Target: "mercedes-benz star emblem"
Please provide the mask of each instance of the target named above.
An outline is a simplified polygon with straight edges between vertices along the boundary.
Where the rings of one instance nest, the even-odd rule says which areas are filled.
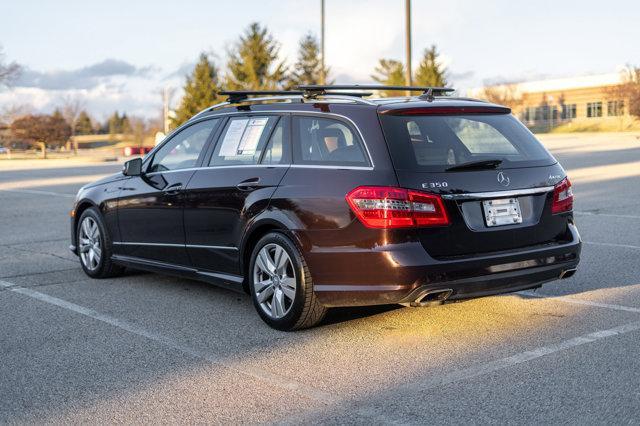
[[[510,185],[510,178],[502,172],[498,172],[497,177],[497,181],[502,185],[506,187]]]

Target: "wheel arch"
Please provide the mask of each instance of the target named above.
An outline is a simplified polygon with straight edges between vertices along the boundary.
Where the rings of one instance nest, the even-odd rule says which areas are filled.
[[[245,277],[243,284],[243,288],[248,294],[248,269],[250,262],[251,255],[256,244],[263,236],[271,232],[279,232],[289,237],[297,247],[302,248],[304,244],[294,232],[282,221],[272,217],[267,217],[254,221],[245,233],[240,246],[240,253],[239,262],[240,270]]]
[[[83,199],[76,204],[74,215],[74,234],[77,232],[78,222],[83,213],[89,208],[95,207],[99,210],[98,206],[96,206],[94,202],[88,199]]]

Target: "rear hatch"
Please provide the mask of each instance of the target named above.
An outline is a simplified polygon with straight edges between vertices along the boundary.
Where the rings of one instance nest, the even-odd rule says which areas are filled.
[[[555,185],[564,179],[566,172],[527,129],[504,108],[487,106],[429,107],[395,108],[380,111],[380,118],[392,158],[400,186],[441,195],[451,224],[443,227],[424,227],[418,229],[419,238],[429,254],[436,258],[450,258],[490,253],[565,242],[570,236],[567,226],[570,214],[552,214]]]

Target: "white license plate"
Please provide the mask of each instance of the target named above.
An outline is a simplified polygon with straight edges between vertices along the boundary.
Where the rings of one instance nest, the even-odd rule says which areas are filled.
[[[489,227],[518,224],[518,223],[522,223],[522,216],[518,198],[504,198],[502,199],[487,200],[482,202],[485,216],[486,225]]]

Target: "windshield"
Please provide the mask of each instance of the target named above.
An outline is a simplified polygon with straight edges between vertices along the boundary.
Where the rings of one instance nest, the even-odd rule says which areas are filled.
[[[411,116],[381,115],[381,121],[396,169],[423,171],[443,171],[454,166],[472,162],[488,160],[502,160],[495,168],[504,169],[519,167],[542,166],[554,164],[555,160],[526,127],[510,114],[483,115],[474,114],[449,116],[437,115]]]

